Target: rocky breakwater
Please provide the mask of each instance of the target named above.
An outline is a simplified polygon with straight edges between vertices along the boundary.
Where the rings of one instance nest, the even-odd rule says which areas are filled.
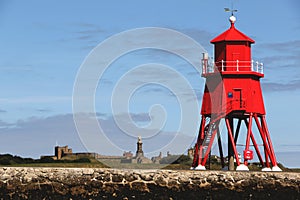
[[[272,172],[236,172],[214,171],[196,171],[152,170],[134,170],[78,168],[24,168],[4,167],[0,169],[0,199],[208,199],[300,199],[300,173]]]

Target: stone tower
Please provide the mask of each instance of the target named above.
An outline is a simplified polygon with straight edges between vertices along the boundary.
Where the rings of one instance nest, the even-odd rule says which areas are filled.
[[[143,145],[142,141],[141,136],[138,137],[137,146],[136,156],[137,158],[140,157],[144,157],[144,154],[142,148],[142,143]]]

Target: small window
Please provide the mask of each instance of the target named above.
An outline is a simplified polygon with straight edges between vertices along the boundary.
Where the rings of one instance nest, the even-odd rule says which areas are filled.
[[[228,98],[233,98],[233,93],[232,92],[228,92]]]

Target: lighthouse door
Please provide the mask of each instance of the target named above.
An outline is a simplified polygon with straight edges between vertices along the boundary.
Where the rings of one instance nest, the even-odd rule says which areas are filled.
[[[233,99],[235,103],[234,103],[236,108],[239,109],[243,107],[242,96],[242,89],[238,88],[234,88],[233,91],[233,98],[235,99]]]

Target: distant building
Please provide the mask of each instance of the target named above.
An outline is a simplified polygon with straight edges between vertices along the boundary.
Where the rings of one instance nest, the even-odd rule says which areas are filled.
[[[140,136],[138,137],[137,146],[136,157],[143,157],[144,155],[142,148],[142,143],[143,145],[142,140]]]
[[[160,160],[162,159],[162,152],[160,152],[159,155],[151,158],[151,161],[156,164],[160,164]]]
[[[94,158],[100,160],[104,161],[108,161],[124,163],[129,163],[148,164],[152,163],[156,164],[160,164],[160,162],[163,158],[162,156],[162,152],[160,152],[158,156],[155,156],[150,159],[144,156],[142,138],[139,136],[137,140],[137,147],[135,157],[131,151],[124,151],[122,156],[102,155],[101,155],[97,153],[85,152],[73,153],[72,148],[69,148],[68,145],[64,146],[55,146],[54,149],[54,155],[45,156],[41,156],[41,159],[47,158],[51,158],[55,160],[68,159],[76,159],[84,157]],[[167,153],[167,157],[172,155],[168,151]]]
[[[54,149],[54,155],[46,156],[42,156],[40,157],[41,159],[46,158],[51,158],[55,160],[61,160],[61,159],[73,156],[75,156],[75,158],[85,157],[96,158],[96,159],[101,156],[100,155],[96,153],[86,152],[73,153],[72,149],[68,147],[68,145],[64,146],[55,146]]]
[[[71,148],[68,148],[68,145],[62,147],[56,146],[55,147],[55,155],[57,159],[58,160],[59,160],[63,157],[68,155],[72,155],[73,153]]]
[[[143,152],[142,145],[143,144],[142,141],[141,137],[139,135],[137,143],[137,148],[136,155],[132,160],[131,162],[134,163],[138,163],[143,164],[152,163],[152,161],[146,157],[145,157]]]
[[[133,155],[131,151],[127,151],[129,152],[124,151],[123,156],[124,157],[128,159],[130,159],[134,156]]]

